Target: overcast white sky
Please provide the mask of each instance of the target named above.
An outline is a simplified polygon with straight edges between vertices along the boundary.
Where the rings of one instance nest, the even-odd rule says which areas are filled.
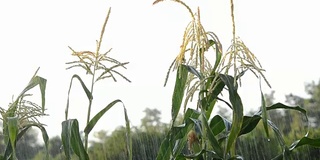
[[[1,61],[0,106],[6,108],[11,99],[12,95],[17,95],[25,86],[36,69],[40,67],[38,75],[47,79],[46,103],[47,113],[51,115],[43,119],[50,136],[59,135],[61,130],[61,123],[64,119],[64,112],[66,104],[67,92],[71,76],[76,73],[83,77],[85,73],[74,70],[65,70],[66,66],[65,62],[74,60],[68,46],[78,51],[83,50],[95,50],[95,41],[99,38],[101,28],[109,7],[112,7],[111,16],[107,25],[102,50],[103,51],[113,48],[110,56],[124,62],[129,61],[128,70],[121,70],[133,83],[128,83],[121,79],[115,84],[111,79],[97,84],[94,92],[93,115],[113,100],[120,99],[125,103],[132,125],[139,125],[141,119],[144,115],[143,110],[147,107],[161,109],[163,122],[169,122],[171,106],[171,99],[174,83],[174,75],[172,74],[167,87],[163,87],[163,82],[169,66],[178,53],[182,38],[183,31],[190,20],[187,10],[176,3],[168,1],[152,6],[153,0],[134,0],[78,1],[74,0],[64,1],[49,1],[32,0],[30,1],[0,1],[0,49]],[[276,93],[279,102],[284,102],[284,95],[292,93],[304,96],[304,82],[318,81],[320,76],[319,50],[320,25],[319,21],[320,9],[320,2],[316,0],[270,0],[266,1],[244,0],[235,4],[237,34],[258,58],[267,72],[265,73]],[[205,28],[216,33],[222,42],[225,51],[230,44],[231,36],[231,25],[229,1],[215,0],[208,1],[202,0],[189,0],[185,2],[190,5],[195,12],[197,5],[201,11],[202,21]],[[258,107],[260,102],[259,89],[259,81],[251,74],[247,74],[242,87],[239,91],[243,99],[246,111]],[[79,83],[75,83],[71,92],[71,104],[70,118],[78,118],[82,131],[86,120],[87,103],[85,95],[80,88]],[[107,113],[94,131],[103,129],[111,131],[115,127],[124,124],[122,105],[117,105]],[[264,83],[263,91],[267,93],[271,91]]]

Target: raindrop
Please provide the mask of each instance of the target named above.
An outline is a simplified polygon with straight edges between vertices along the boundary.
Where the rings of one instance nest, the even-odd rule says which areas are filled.
[[[267,141],[270,142],[270,139],[268,137]]]

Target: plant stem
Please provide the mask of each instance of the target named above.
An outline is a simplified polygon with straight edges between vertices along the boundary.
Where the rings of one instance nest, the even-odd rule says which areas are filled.
[[[95,63],[92,77],[91,86],[90,92],[93,97],[93,91],[95,79],[95,74],[97,66],[97,62],[98,60],[96,59]],[[86,124],[87,126],[90,120],[91,109],[92,103],[92,99],[89,99],[89,103],[87,115],[87,120]],[[89,133],[85,133],[85,150],[88,151],[88,137]]]

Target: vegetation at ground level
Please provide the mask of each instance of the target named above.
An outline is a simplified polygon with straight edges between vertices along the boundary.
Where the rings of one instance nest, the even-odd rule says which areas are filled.
[[[169,127],[169,124],[161,122],[161,112],[155,108],[145,108],[145,115],[141,120],[141,126],[132,126],[133,156],[133,160],[146,159],[155,159],[157,155],[161,142],[164,138]],[[280,153],[281,149],[277,143],[276,137],[271,133],[269,142],[265,135],[263,127],[260,121],[257,128],[251,133],[240,138],[237,142],[237,149],[244,159],[271,159]],[[128,160],[125,151],[125,143],[123,138],[126,133],[124,127],[120,127],[111,132],[103,130],[94,133],[94,136],[99,140],[90,142],[89,153],[90,158],[95,159],[111,159]],[[318,83],[312,82],[306,85],[306,92],[310,96],[306,97],[300,97],[294,94],[290,94],[286,95],[286,102],[292,105],[301,105],[307,111],[309,119],[312,119],[310,126],[310,137],[316,138],[320,138],[320,126],[318,125],[320,121],[320,80]],[[280,111],[274,111],[269,114],[270,118],[280,129],[286,142],[289,146],[291,141],[303,137],[305,133],[305,121],[302,121],[299,113],[282,110]],[[24,159],[43,160],[45,157],[45,147],[38,142],[36,129],[29,129],[27,133],[23,137],[17,144],[17,159]],[[320,154],[320,149],[312,146],[304,146],[293,151],[293,159],[317,160]],[[60,160],[65,158],[62,148],[62,143],[60,137],[50,137],[49,144],[49,151],[50,159],[55,160]],[[219,107],[218,114],[230,120],[230,110],[224,107]],[[268,106],[274,102],[274,92],[266,95],[266,102]],[[3,153],[5,148],[3,141],[3,137],[1,137],[0,153]],[[252,111],[246,114],[251,115],[257,111]]]

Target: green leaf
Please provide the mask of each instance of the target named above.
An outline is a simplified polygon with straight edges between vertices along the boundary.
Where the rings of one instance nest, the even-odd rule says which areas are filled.
[[[263,124],[267,137],[268,139],[269,137],[269,133],[267,121],[267,111],[266,106],[265,99],[264,95],[261,90],[261,86],[260,84],[261,98],[261,104],[262,116],[262,120]]]
[[[157,160],[169,160],[172,152],[172,147],[170,147],[171,145],[169,140],[170,138],[170,132],[168,132],[166,136],[163,141],[162,141],[159,149],[158,152],[156,159]]]
[[[241,130],[239,134],[239,136],[242,135],[246,134],[250,132],[254,129],[255,129],[255,128],[259,122],[261,118],[261,116],[259,115],[254,115],[252,116],[245,116],[243,117],[243,121]]]
[[[171,145],[172,151],[172,156],[176,158],[182,151],[184,149],[187,142],[188,135],[189,131],[193,129],[198,130],[198,132],[196,133],[200,134],[201,130],[198,121],[199,123],[198,119],[200,115],[200,113],[196,110],[188,108],[184,116],[184,124],[177,126],[172,127],[170,131],[170,143],[175,145],[172,147]]]
[[[186,83],[187,79],[188,73],[187,67],[184,65],[180,65],[177,71],[176,80],[175,86],[172,99],[172,108],[171,112],[172,120],[173,121],[172,123],[173,125],[175,121],[181,107],[181,104],[183,100],[185,88]]]
[[[188,71],[196,76],[201,80],[202,78],[201,74],[192,66],[186,65],[182,65],[186,67]]]
[[[132,140],[131,133],[130,122],[128,117],[126,108],[124,106],[124,110],[126,125],[126,129],[127,135],[126,133],[127,143],[127,149],[129,160],[132,160],[133,159],[132,148]]]
[[[18,117],[7,117],[8,123],[7,121],[8,125],[7,123],[8,126],[9,138],[12,149],[12,155],[13,159],[16,159],[16,154],[15,149],[17,140],[17,136],[19,131],[18,126]]]
[[[231,103],[233,108],[233,112],[232,125],[231,129],[227,142],[226,152],[229,152],[232,146],[234,146],[236,140],[241,130],[242,123],[243,119],[243,107],[241,99],[237,92],[237,85],[234,85],[234,78],[228,75],[220,74],[219,76],[224,83],[228,88],[229,94],[229,99]],[[233,150],[231,156],[234,156],[234,152]]]
[[[222,149],[217,140],[214,136],[214,135],[211,128],[210,127],[207,120],[206,119],[202,113],[202,119],[204,120],[204,124],[206,128],[207,132],[207,136],[211,145],[214,150],[215,153],[221,158],[223,157],[223,153]]]
[[[282,135],[279,129],[278,128],[272,121],[268,120],[268,125],[272,128],[279,143],[283,151],[285,151],[287,147],[284,140]]]
[[[265,108],[269,111],[269,110],[280,109],[287,109],[299,111],[305,115],[307,118],[306,111],[306,110],[298,106],[288,106],[281,103],[277,103],[272,105],[268,107]]]
[[[229,131],[229,130],[231,127],[231,122],[230,122],[226,119],[225,118],[220,116],[221,115],[215,115],[211,120],[209,124],[210,128],[215,136],[222,132],[224,130]]]
[[[131,160],[133,155],[132,154],[132,141],[131,137],[130,122],[127,113],[126,108],[124,106],[123,102],[120,100],[115,100],[109,104],[94,116],[89,122],[85,128],[84,131],[86,134],[89,134],[96,124],[105,113],[110,109],[117,103],[119,102],[123,104],[125,120],[126,124],[126,132],[127,150],[128,156],[130,160]]]
[[[22,137],[26,132],[29,128],[34,127],[32,126],[39,128],[41,131],[43,140],[45,145],[46,153],[46,159],[49,159],[49,153],[48,148],[49,142],[49,138],[45,128],[44,129],[43,125],[36,123],[31,123],[33,124],[28,124],[24,126],[24,127],[19,133],[17,137],[17,141],[21,139],[19,138],[23,138]]]
[[[109,104],[95,115],[89,122],[85,128],[84,131],[87,134],[89,134],[93,128],[102,116],[111,108],[117,103],[119,102],[123,104],[121,100],[115,100]]]
[[[214,41],[213,41],[215,46],[216,52],[216,56],[215,65],[214,63],[213,71],[215,72],[220,63],[222,57],[222,53],[220,49],[222,47],[218,46],[221,45],[221,44]]]
[[[188,108],[184,116],[184,124],[182,125],[176,126],[172,126],[165,138],[162,142],[159,149],[157,156],[157,160],[166,160],[170,159],[170,157],[176,158],[181,152],[183,148],[184,148],[187,141],[187,137],[188,133],[193,127],[193,121],[190,119],[196,119],[200,116],[199,112],[193,109]]]
[[[79,76],[75,74],[75,75],[72,76],[68,92],[67,103],[67,104],[65,112],[65,118],[67,121],[68,117],[69,101],[70,93],[72,85],[72,83],[74,78],[78,79],[81,84],[82,87],[87,96],[87,97],[90,102],[93,98],[93,97],[91,93],[88,88],[87,88],[85,84]]]
[[[289,148],[290,152],[291,151],[294,149],[304,145],[309,145],[315,147],[320,147],[320,138],[314,139],[308,137],[305,137],[301,138],[301,139],[294,142]]]
[[[42,78],[43,77],[36,76],[37,72],[38,72],[39,68],[38,68],[34,75],[31,79],[28,84],[19,95],[14,102],[10,105],[8,110],[6,114],[7,114],[8,117],[13,117],[15,114],[17,107],[18,104],[20,99],[24,96],[26,92],[30,90],[36,86],[39,85],[41,93],[42,108],[42,112],[44,112],[45,108],[45,95],[46,83],[46,79]]]
[[[211,151],[209,151],[202,149],[204,150],[202,150],[199,152],[192,154],[186,154],[180,155],[176,158],[179,159],[195,159],[197,160],[202,158],[202,154],[206,153],[208,158],[209,156],[212,159],[221,159],[220,157],[216,155],[217,154]]]
[[[62,132],[61,134],[62,142],[65,154],[67,159],[71,159],[71,155],[72,151],[78,156],[80,160],[89,160],[89,157],[84,147],[80,136],[79,129],[78,121],[75,119],[68,119],[70,120],[63,121],[62,124]]]
[[[206,94],[205,98],[201,99],[201,103],[204,109],[205,107],[206,111],[206,117],[210,117],[215,104],[216,104],[218,96],[222,91],[225,85],[220,79],[219,77],[216,77],[216,75],[214,71],[210,74],[210,76],[206,82],[206,91],[205,89]],[[214,85],[216,86],[212,86],[212,82]],[[210,88],[213,87],[215,88]]]

